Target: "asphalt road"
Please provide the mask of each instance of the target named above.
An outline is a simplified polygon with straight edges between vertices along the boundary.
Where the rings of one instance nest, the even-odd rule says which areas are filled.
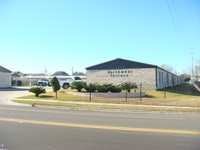
[[[86,111],[62,109],[55,109],[34,107],[8,106],[0,105],[0,149],[9,150],[57,150],[55,149],[64,150],[140,150],[200,150],[200,134],[196,134],[200,132],[200,114],[172,113],[161,113],[133,112],[127,113],[123,112],[108,112]]]

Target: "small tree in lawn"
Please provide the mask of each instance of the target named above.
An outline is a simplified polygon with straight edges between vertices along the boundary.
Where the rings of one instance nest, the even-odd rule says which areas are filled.
[[[57,77],[53,77],[51,81],[51,83],[53,90],[56,94],[55,96],[57,100],[57,91],[61,90],[60,89],[60,85],[58,80]]]
[[[72,89],[77,89],[78,92],[82,92],[80,91],[85,87],[86,83],[82,81],[76,81],[72,83]]]
[[[29,93],[30,92],[34,93],[36,97],[39,97],[40,94],[45,93],[46,93],[46,90],[42,87],[38,86],[36,87],[32,87],[29,89]]]

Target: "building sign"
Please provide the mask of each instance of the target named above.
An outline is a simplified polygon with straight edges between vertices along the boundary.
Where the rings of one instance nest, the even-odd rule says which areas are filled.
[[[129,77],[130,73],[131,75],[133,71],[131,70],[109,70],[108,73],[109,76],[112,77]]]

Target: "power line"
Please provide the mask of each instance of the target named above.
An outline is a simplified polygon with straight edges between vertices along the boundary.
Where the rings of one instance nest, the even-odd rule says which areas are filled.
[[[168,8],[170,13],[171,19],[173,23],[177,36],[182,47],[183,46],[182,43],[182,39],[181,41],[180,35],[178,31],[178,29],[173,15],[172,10],[169,3],[169,0],[166,0]],[[175,8],[175,7],[174,6],[174,8]],[[178,18],[178,17],[177,16],[177,18]]]
[[[193,48],[191,48],[191,61],[192,69],[191,67],[192,71],[192,79],[193,81],[194,73],[193,66],[194,68],[193,64],[193,60],[194,60],[193,56],[194,52],[193,54]]]
[[[182,39],[182,40],[184,40],[183,31],[183,27],[182,20],[180,14],[180,7],[179,9],[178,4],[176,0],[176,4],[175,6],[174,0],[172,0],[172,2],[175,14],[178,25],[177,25],[179,30],[180,36]],[[183,41],[182,42],[185,43]]]
[[[200,9],[198,10],[199,32],[200,33]],[[200,34],[199,35],[200,35]]]

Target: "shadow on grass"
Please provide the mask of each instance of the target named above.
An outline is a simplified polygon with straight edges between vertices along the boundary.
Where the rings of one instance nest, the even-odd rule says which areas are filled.
[[[145,98],[155,98],[157,97],[147,94],[146,93]]]
[[[40,98],[42,98],[51,99],[55,97],[53,96],[45,95],[41,95]]]
[[[193,84],[181,84],[183,85],[179,85],[174,87],[171,87],[164,89],[158,91],[163,91],[164,93],[164,91],[172,93],[187,95],[194,96],[200,96],[200,93]]]
[[[29,87],[13,87],[9,88],[0,88],[0,91],[27,91],[31,88]]]

